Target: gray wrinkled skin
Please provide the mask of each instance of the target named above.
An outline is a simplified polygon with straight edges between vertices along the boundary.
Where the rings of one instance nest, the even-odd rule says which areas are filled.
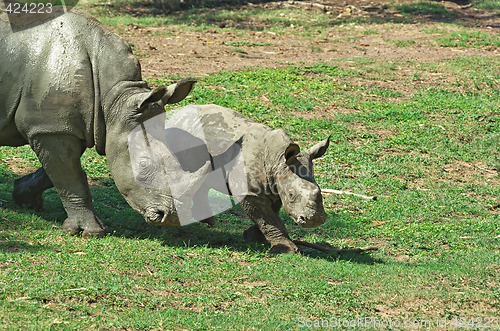
[[[13,195],[14,201],[22,206],[30,208],[42,208],[42,191],[54,186],[59,194],[68,216],[62,227],[73,234],[83,231],[83,236],[102,236],[106,229],[94,210],[86,176],[81,167],[80,158],[84,150],[94,146],[100,154],[106,154],[111,173],[118,188],[130,205],[152,223],[169,220],[175,224],[176,215],[172,211],[172,198],[169,191],[142,187],[134,182],[127,145],[127,137],[132,130],[146,120],[164,112],[164,104],[181,101],[191,90],[194,80],[187,79],[166,88],[162,87],[152,90],[142,80],[139,62],[133,55],[127,42],[122,38],[108,31],[96,20],[89,15],[75,9],[65,14],[55,7],[56,14],[46,17],[46,21],[23,21],[11,26],[0,14],[0,145],[11,146],[30,145],[37,155],[43,167],[37,171],[15,181]],[[190,177],[194,184],[204,177],[204,169]]]
[[[232,110],[215,105],[187,106],[196,111],[179,111],[186,116],[178,115],[169,120],[170,125],[175,128],[173,133],[169,135],[170,128],[166,130],[167,142],[171,150],[183,151],[175,154],[182,168],[193,170],[199,169],[210,157],[214,169],[224,167],[224,182],[205,183],[193,197],[193,216],[197,217],[197,211],[209,208],[208,191],[211,187],[223,193],[229,191],[240,203],[247,214],[256,224],[244,232],[244,238],[250,241],[266,241],[270,243],[272,252],[282,253],[297,252],[297,247],[290,239],[282,221],[279,217],[279,211],[282,205],[289,216],[299,225],[306,228],[317,227],[325,222],[327,215],[323,207],[321,191],[314,179],[312,160],[322,156],[328,148],[329,138],[302,152],[283,130],[274,130],[264,125],[255,122]],[[203,130],[207,150],[190,148],[193,144],[188,140],[189,132],[193,126],[193,117],[198,119]],[[231,162],[235,155],[242,155],[244,171],[238,166],[223,167]],[[204,222],[213,223],[213,219],[205,220]]]
[[[206,160],[200,167],[191,171],[184,170],[167,146],[164,133],[165,119],[165,112],[143,123],[131,132],[128,137],[128,148],[133,176],[137,184],[151,192],[159,192],[169,198],[162,200],[170,203],[161,210],[155,210],[154,205],[142,212],[147,214],[146,221],[154,225],[169,226],[175,226],[188,224],[192,218],[191,209],[192,197],[200,188],[207,179],[211,168],[210,160]],[[137,186],[132,186],[132,193],[138,190]]]

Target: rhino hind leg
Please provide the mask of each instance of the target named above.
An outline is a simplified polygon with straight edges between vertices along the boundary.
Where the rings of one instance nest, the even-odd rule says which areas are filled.
[[[200,223],[204,223],[205,224],[209,227],[211,227],[215,226],[216,222],[215,218],[212,216],[205,218],[201,220],[199,220]]]
[[[261,231],[260,231],[258,226],[254,224],[244,231],[243,236],[244,240],[247,242],[263,243],[267,243],[267,241],[265,237]]]
[[[48,189],[53,187],[53,184],[43,168],[39,168],[38,170],[32,173],[15,180],[12,196],[15,203],[23,208],[34,209],[41,209],[43,206],[43,192]]]
[[[200,221],[200,222],[205,224],[209,227],[210,227],[214,226],[216,222],[214,217],[212,216],[201,220]]]
[[[48,177],[53,184],[61,199],[67,214],[67,218],[61,227],[73,235],[82,232],[82,237],[102,237],[105,233],[105,226],[97,215],[94,209],[86,175],[81,166],[80,157],[84,147],[79,139],[73,136],[67,135],[57,135],[51,136],[48,135],[36,137],[31,143],[32,147],[39,159]]]

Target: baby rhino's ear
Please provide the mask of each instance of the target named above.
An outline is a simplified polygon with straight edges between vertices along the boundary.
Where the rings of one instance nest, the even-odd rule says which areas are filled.
[[[290,143],[287,147],[284,154],[285,156],[286,164],[290,164],[295,160],[296,156],[300,153],[300,149],[298,145],[294,143]]]
[[[312,160],[320,157],[324,155],[329,145],[329,142],[331,135],[324,140],[318,143],[310,148],[304,152],[304,155],[306,155]]]
[[[266,138],[265,143],[269,149],[270,152],[278,158],[280,163],[284,158],[284,160],[288,166],[295,160],[297,156],[300,152],[299,146],[293,142],[293,141],[284,130],[280,129],[276,129],[271,131],[269,135]]]

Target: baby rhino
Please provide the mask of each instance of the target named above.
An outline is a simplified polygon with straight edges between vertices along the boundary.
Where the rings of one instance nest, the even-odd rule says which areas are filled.
[[[193,197],[192,214],[196,219],[209,224],[214,223],[208,197],[209,190],[213,189],[233,196],[241,205],[246,214],[255,224],[244,232],[244,238],[248,241],[269,242],[273,253],[295,253],[299,250],[289,237],[283,222],[278,215],[282,204],[289,216],[299,225],[306,228],[316,227],[324,223],[328,216],[323,207],[321,191],[313,176],[313,159],[323,156],[329,145],[329,137],[303,152],[282,129],[274,130],[262,124],[257,123],[230,109],[215,105],[191,105],[180,110],[167,121],[165,140],[168,148],[177,159],[184,171],[194,172],[200,169],[210,160],[213,176],[209,175]]]

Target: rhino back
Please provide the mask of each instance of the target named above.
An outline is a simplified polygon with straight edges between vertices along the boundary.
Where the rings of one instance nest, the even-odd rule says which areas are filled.
[[[273,150],[274,145],[280,141],[276,141],[276,131],[267,126],[256,122],[248,118],[233,110],[215,105],[199,106],[199,114],[207,141],[211,141],[224,140],[230,142],[241,142],[241,154],[244,161],[244,171],[247,181],[246,186],[248,191],[244,195],[260,196],[264,192],[271,192],[271,183],[272,169],[276,162],[276,154]],[[238,183],[241,172],[234,168],[229,174],[228,182],[233,183]],[[278,138],[281,138],[281,133]]]
[[[266,133],[273,130],[269,127],[254,121],[231,109],[216,105],[203,105],[199,107],[199,117],[202,124],[204,133],[208,141],[221,140],[235,142],[241,139],[248,144],[256,140],[261,140]]]
[[[74,8],[72,11],[38,25],[14,32],[8,23],[0,20],[0,117],[0,145],[18,145],[28,142],[33,137],[40,134],[71,134],[85,141],[87,148],[95,144],[95,128],[102,124],[103,116],[98,116],[102,109],[102,101],[105,96],[118,82],[141,80],[139,63],[132,54],[129,45],[120,37],[106,30],[96,19]]]

